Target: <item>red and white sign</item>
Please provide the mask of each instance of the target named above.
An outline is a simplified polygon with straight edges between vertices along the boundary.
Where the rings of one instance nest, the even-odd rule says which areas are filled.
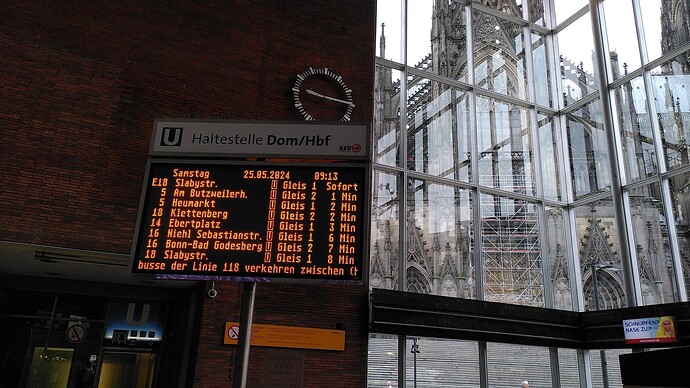
[[[239,326],[235,325],[233,325],[228,328],[228,337],[232,340],[238,340],[239,336]]]
[[[71,343],[76,344],[82,342],[86,337],[87,332],[85,327],[80,323],[70,322],[65,334],[67,341]]]

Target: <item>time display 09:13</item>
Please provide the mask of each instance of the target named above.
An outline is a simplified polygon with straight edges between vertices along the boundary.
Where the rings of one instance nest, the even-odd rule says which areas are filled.
[[[336,280],[361,280],[364,249],[365,204],[367,168],[355,165],[291,165],[201,164],[173,162],[150,162],[134,253],[132,272],[177,275],[190,278],[214,276],[263,280],[278,278]]]

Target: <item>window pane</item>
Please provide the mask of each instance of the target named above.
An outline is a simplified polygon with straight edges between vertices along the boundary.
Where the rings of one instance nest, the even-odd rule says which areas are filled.
[[[367,382],[367,387],[379,387],[384,388],[389,387],[388,383],[390,382],[390,387],[398,387],[397,381],[398,353],[398,337],[393,335],[372,333],[369,337]]]
[[[550,25],[546,19],[544,4],[543,0],[535,0],[528,2],[529,12],[529,21],[541,26],[545,26]]]
[[[449,388],[472,387],[479,387],[480,383],[479,376],[478,346],[476,342],[418,337],[408,337],[406,348],[407,360],[406,387],[445,387]],[[415,344],[417,353],[413,352]]]
[[[22,316],[16,317],[11,316],[15,311],[9,311],[1,309],[5,306],[0,306],[0,329],[3,334],[0,337],[2,344],[2,363],[0,367],[0,386],[5,387],[21,387],[20,381],[27,379],[25,373],[28,366],[24,366],[27,357],[31,357],[31,353],[35,347],[45,345],[49,337],[50,315],[45,320],[33,319],[28,319]],[[3,290],[3,297],[12,296],[7,294],[7,290]],[[60,338],[64,338],[64,332],[62,332]],[[9,317],[3,314],[9,313]]]
[[[549,57],[553,54],[547,49],[546,38],[536,34],[532,34],[532,49],[534,72],[535,101],[537,104],[549,107],[553,106],[552,102],[551,79],[549,67]]]
[[[530,387],[548,387],[552,386],[549,350],[547,348],[523,345],[518,345],[499,343],[487,343],[487,348],[488,378],[490,387],[521,387],[521,381],[528,381]]]
[[[74,348],[63,348],[36,346],[33,351],[31,365],[29,369],[28,382],[27,386],[32,388],[35,387],[66,387],[67,385],[74,352]]]
[[[475,84],[482,88],[506,95],[522,99],[527,99],[527,93],[525,69],[523,30],[521,26],[485,13],[474,10],[473,15],[473,22],[475,26],[474,49]]]
[[[466,94],[459,96],[456,102],[457,129],[456,154],[455,160],[457,167],[457,175],[456,179],[461,181],[468,182],[472,181],[471,170],[471,140],[473,129],[470,120],[471,119],[469,101]]]
[[[659,184],[656,183],[630,191],[630,202],[632,218],[633,233],[636,245],[640,287],[642,292],[642,300],[644,305],[678,302],[680,301],[676,293],[677,287],[675,280],[675,272],[670,250],[666,223],[659,221],[664,219],[664,212]]]
[[[81,295],[61,294],[58,298],[55,315],[59,319],[63,319],[69,321],[77,321],[81,319],[88,321],[105,321],[107,311],[108,299],[104,297]]]
[[[479,1],[475,0],[475,2],[486,5],[496,10],[518,18],[523,18],[523,13],[522,9],[523,7],[523,0],[501,1],[502,2],[494,1],[495,2]]]
[[[377,3],[377,48],[376,55],[380,57],[402,63],[401,49],[402,45],[402,35],[401,30],[402,10],[401,5],[403,0],[378,0]]]
[[[560,23],[564,21],[582,8],[588,5],[588,0],[579,0],[559,1],[557,0],[552,3],[555,8],[555,13],[557,22]]]
[[[566,125],[570,155],[574,193],[575,197],[581,197],[587,194],[603,191],[610,185],[610,178],[606,136],[603,126],[599,99],[571,113],[566,115]]]
[[[558,352],[560,379],[560,388],[580,388],[579,375],[578,368],[577,351],[573,349],[558,348]]]
[[[563,210],[559,208],[546,208],[545,224],[546,230],[545,237],[548,248],[547,256],[549,272],[551,279],[551,286],[552,308],[564,310],[573,310],[571,281],[569,273],[570,264],[566,254],[566,233]]]
[[[681,55],[655,69],[651,77],[659,123],[662,133],[665,157],[668,169],[672,170],[688,165],[690,146],[687,141],[690,137],[690,66],[686,55]]]
[[[682,268],[683,276],[685,283],[686,294],[690,295],[690,201],[690,173],[685,173],[673,177],[669,179],[669,183],[671,191],[671,199],[673,212],[675,220],[673,224],[668,223],[662,218],[662,232],[670,226],[675,226],[678,239],[678,246],[680,254],[680,264]]]
[[[591,311],[625,307],[626,303],[624,293],[623,280],[620,268],[619,248],[617,238],[617,222],[615,218],[611,200],[602,200],[575,208],[577,234],[578,242],[577,247],[579,251],[582,277],[582,287],[585,299],[585,307],[587,311]]]
[[[23,316],[22,315],[36,316],[37,320],[37,326],[43,326],[42,321],[44,321],[48,327],[48,323],[53,313],[56,294],[41,292],[33,291],[25,291],[7,290],[3,289],[0,299],[0,318],[6,314]]]
[[[453,1],[440,2],[420,1],[408,1],[410,9],[410,17],[419,22],[410,31],[408,38],[410,42],[408,60],[408,64],[418,69],[430,72],[467,83],[467,29],[465,13],[466,8],[462,3]]]
[[[561,151],[558,145],[560,137],[556,131],[554,125],[553,118],[549,116],[538,114],[538,131],[541,161],[541,167],[543,187],[542,191],[545,198],[555,200],[562,200],[561,167],[562,162],[561,156]]]
[[[373,192],[372,199],[370,262],[370,288],[398,289],[398,281],[399,225],[399,204],[397,175],[374,170],[372,181]]]
[[[373,154],[373,162],[393,166],[398,165],[399,157],[400,131],[399,133],[400,116],[400,72],[392,69],[381,66],[377,66],[374,95],[375,95],[374,127]]]
[[[409,105],[408,136],[408,165],[409,169],[447,178],[466,181],[469,179],[470,137],[469,116],[467,107],[468,101],[464,92],[427,79],[423,80],[425,97],[415,104]],[[460,176],[456,162],[462,163],[459,168],[463,172]],[[455,149],[459,154],[455,154]]]
[[[640,4],[649,61],[659,58],[662,55],[681,47],[689,41],[690,35],[689,36],[690,28],[688,24],[689,3],[682,1],[641,0]],[[687,65],[687,56],[685,63]]]
[[[622,383],[621,378],[619,358],[621,354],[630,353],[632,351],[628,349],[611,349],[605,350],[605,354],[607,377],[609,383],[609,387],[626,387]],[[604,386],[603,381],[603,371],[601,361],[601,354],[600,350],[590,350],[591,362],[591,369],[593,386],[598,387]]]
[[[474,298],[472,290],[474,264],[471,251],[471,200],[469,191],[455,187],[417,179],[410,179],[409,183],[410,223],[408,228],[406,260],[407,264],[407,291],[428,294],[465,298]]]
[[[540,233],[537,220],[537,205],[525,201],[482,193],[481,198],[481,231],[484,272],[484,300],[495,302],[544,307],[543,281]]]
[[[607,28],[606,35],[608,38],[610,57],[611,62],[610,66],[612,70],[614,80],[641,66],[640,58],[631,0],[607,0],[603,2]]]
[[[658,173],[657,160],[654,146],[650,120],[647,110],[647,102],[644,83],[642,78],[638,77],[614,90],[614,102],[618,107],[617,125],[621,136],[623,155],[623,162],[622,166],[625,170],[627,181],[632,182],[654,175]]]
[[[477,102],[477,125],[479,154],[479,181],[481,185],[497,188],[508,191],[534,195],[535,191],[533,170],[534,168],[529,115],[527,110],[518,106],[493,99],[478,97]]]
[[[562,90],[564,95],[563,105],[567,106],[595,91],[594,70],[595,66],[592,53],[594,50],[591,24],[589,14],[585,14],[558,34],[557,36],[560,53],[561,76]]]
[[[407,18],[408,22],[407,43],[407,64],[422,69],[428,69],[429,71],[438,72],[438,69],[430,69],[431,61],[431,42],[430,38],[432,29],[432,14],[434,2],[429,0],[423,1],[407,1]]]

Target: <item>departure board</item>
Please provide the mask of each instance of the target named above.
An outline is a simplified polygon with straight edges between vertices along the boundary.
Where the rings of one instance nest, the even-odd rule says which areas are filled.
[[[148,169],[133,252],[132,272],[201,279],[210,277],[245,278],[269,281],[276,278],[362,281],[365,235],[367,167],[362,165],[325,164],[321,165],[199,163],[187,161],[150,161]]]

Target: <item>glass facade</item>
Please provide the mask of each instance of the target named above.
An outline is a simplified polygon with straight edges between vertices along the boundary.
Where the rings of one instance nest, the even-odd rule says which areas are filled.
[[[690,134],[690,4],[681,0],[643,0],[564,1],[544,0],[500,1],[441,0],[437,1],[385,0],[378,1],[378,47],[374,100],[374,156],[370,287],[574,311],[651,305],[686,301],[690,283],[690,148],[686,141]],[[435,387],[518,386],[525,379],[533,386],[583,387],[621,384],[617,363],[620,350],[581,351],[371,333],[368,387],[405,386]],[[603,354],[608,368],[601,368]]]

